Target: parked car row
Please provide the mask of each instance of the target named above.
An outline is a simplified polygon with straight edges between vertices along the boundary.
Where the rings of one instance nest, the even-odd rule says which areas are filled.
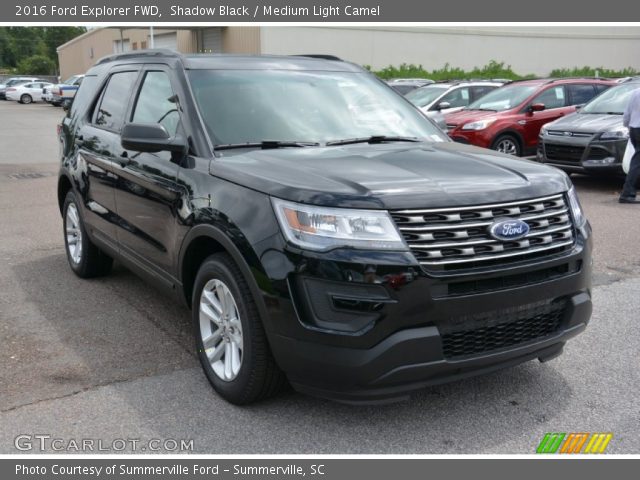
[[[47,82],[36,77],[14,77],[7,80],[4,84],[0,84],[0,99],[7,100],[6,93],[8,89],[17,87],[17,86],[33,82],[43,82],[47,83]]]
[[[413,89],[404,96],[435,121],[456,142],[478,146],[517,156],[534,156],[540,162],[547,163],[569,172],[593,173],[606,171],[622,173],[622,160],[628,139],[628,131],[622,124],[622,115],[633,90],[640,87],[640,78],[630,77],[622,79],[583,78],[543,79],[510,82],[506,80],[439,82]]]
[[[4,84],[0,85],[0,99],[15,101],[24,104],[30,104],[36,102],[44,102],[49,103],[55,106],[69,106],[71,103],[85,75],[75,75],[60,84],[56,84],[34,77],[15,77],[10,79]]]

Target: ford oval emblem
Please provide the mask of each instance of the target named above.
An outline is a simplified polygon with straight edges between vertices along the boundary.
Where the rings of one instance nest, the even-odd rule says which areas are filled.
[[[528,234],[530,229],[527,223],[518,219],[504,219],[502,220],[498,220],[489,226],[489,233],[494,239],[502,241],[512,241],[520,239],[524,237]]]

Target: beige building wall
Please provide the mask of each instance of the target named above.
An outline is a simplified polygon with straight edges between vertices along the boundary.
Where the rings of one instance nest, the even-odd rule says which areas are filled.
[[[123,40],[128,41],[129,50],[149,48],[149,28],[98,28],[89,31],[57,48],[60,67],[60,76],[65,79],[72,75],[84,73],[101,58],[114,53],[114,43]],[[260,53],[260,27],[222,27],[222,48],[224,53],[237,53],[256,54]],[[178,51],[184,53],[192,53],[200,51],[198,27],[183,29],[170,29],[155,27],[154,34],[159,36],[170,33],[176,33],[176,46]]]
[[[336,55],[346,60],[380,69],[390,65],[398,66],[403,63],[421,64],[428,69],[442,68],[446,64],[467,69],[488,64],[491,60],[502,61],[512,66],[515,71],[522,74],[530,73],[542,76],[547,75],[555,68],[588,66],[620,69],[628,66],[640,68],[640,27],[602,26],[576,27],[572,26],[512,27],[501,26],[475,27],[364,27],[333,26],[329,27],[261,27],[261,52],[267,54],[289,54],[320,53]]]
[[[258,54],[261,52],[260,37],[260,27],[223,27],[222,38],[223,52],[227,53],[244,54]]]

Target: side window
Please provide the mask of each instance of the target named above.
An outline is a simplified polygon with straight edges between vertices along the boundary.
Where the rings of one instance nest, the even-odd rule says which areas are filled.
[[[470,102],[470,92],[468,87],[461,87],[463,88],[458,88],[446,94],[440,99],[438,103],[446,102],[450,104],[450,108],[460,107],[467,106]]]
[[[570,105],[580,105],[586,103],[593,98],[596,93],[594,88],[592,85],[580,84],[574,85],[568,85],[567,87],[570,99]]]
[[[594,85],[594,86],[596,90],[596,95],[600,94],[601,93],[610,88],[610,85],[600,84],[599,84]]]
[[[543,92],[533,99],[532,104],[541,103],[545,105],[546,109],[560,108],[566,106],[564,86],[556,86],[548,89]]]
[[[490,92],[494,90],[496,87],[492,86],[475,86],[471,88],[473,96],[473,101],[474,101],[480,98]]]
[[[137,72],[121,72],[114,74],[110,77],[99,104],[94,114],[94,124],[107,129],[116,131],[120,130],[124,121],[124,117],[128,102],[127,101],[136,81],[138,74]]]
[[[174,93],[168,75],[162,71],[148,71],[145,75],[134,109],[132,118],[132,122],[137,123],[159,123],[164,126],[170,135],[174,136],[177,130],[180,118],[174,97]]]

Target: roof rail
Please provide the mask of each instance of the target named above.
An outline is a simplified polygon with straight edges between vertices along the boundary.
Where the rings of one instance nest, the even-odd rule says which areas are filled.
[[[454,85],[458,85],[462,83],[467,83],[476,82],[480,83],[485,82],[504,83],[508,83],[512,82],[512,80],[501,78],[503,79],[498,79],[476,78],[469,79],[459,79],[439,80],[435,83],[446,83]]]
[[[323,54],[297,54],[299,55],[294,55],[292,56],[300,57],[304,57],[320,59],[338,61],[342,61],[342,59],[338,57],[333,55]]]
[[[114,61],[136,58],[161,57],[166,57],[179,58],[183,56],[179,53],[168,49],[149,49],[147,50],[139,50],[113,54],[103,57],[97,61],[95,65],[99,65]]]
[[[606,81],[611,79],[606,77],[586,76],[577,76],[575,77],[566,77],[552,78],[548,79],[547,84],[553,83],[558,81],[567,80],[602,80]]]

